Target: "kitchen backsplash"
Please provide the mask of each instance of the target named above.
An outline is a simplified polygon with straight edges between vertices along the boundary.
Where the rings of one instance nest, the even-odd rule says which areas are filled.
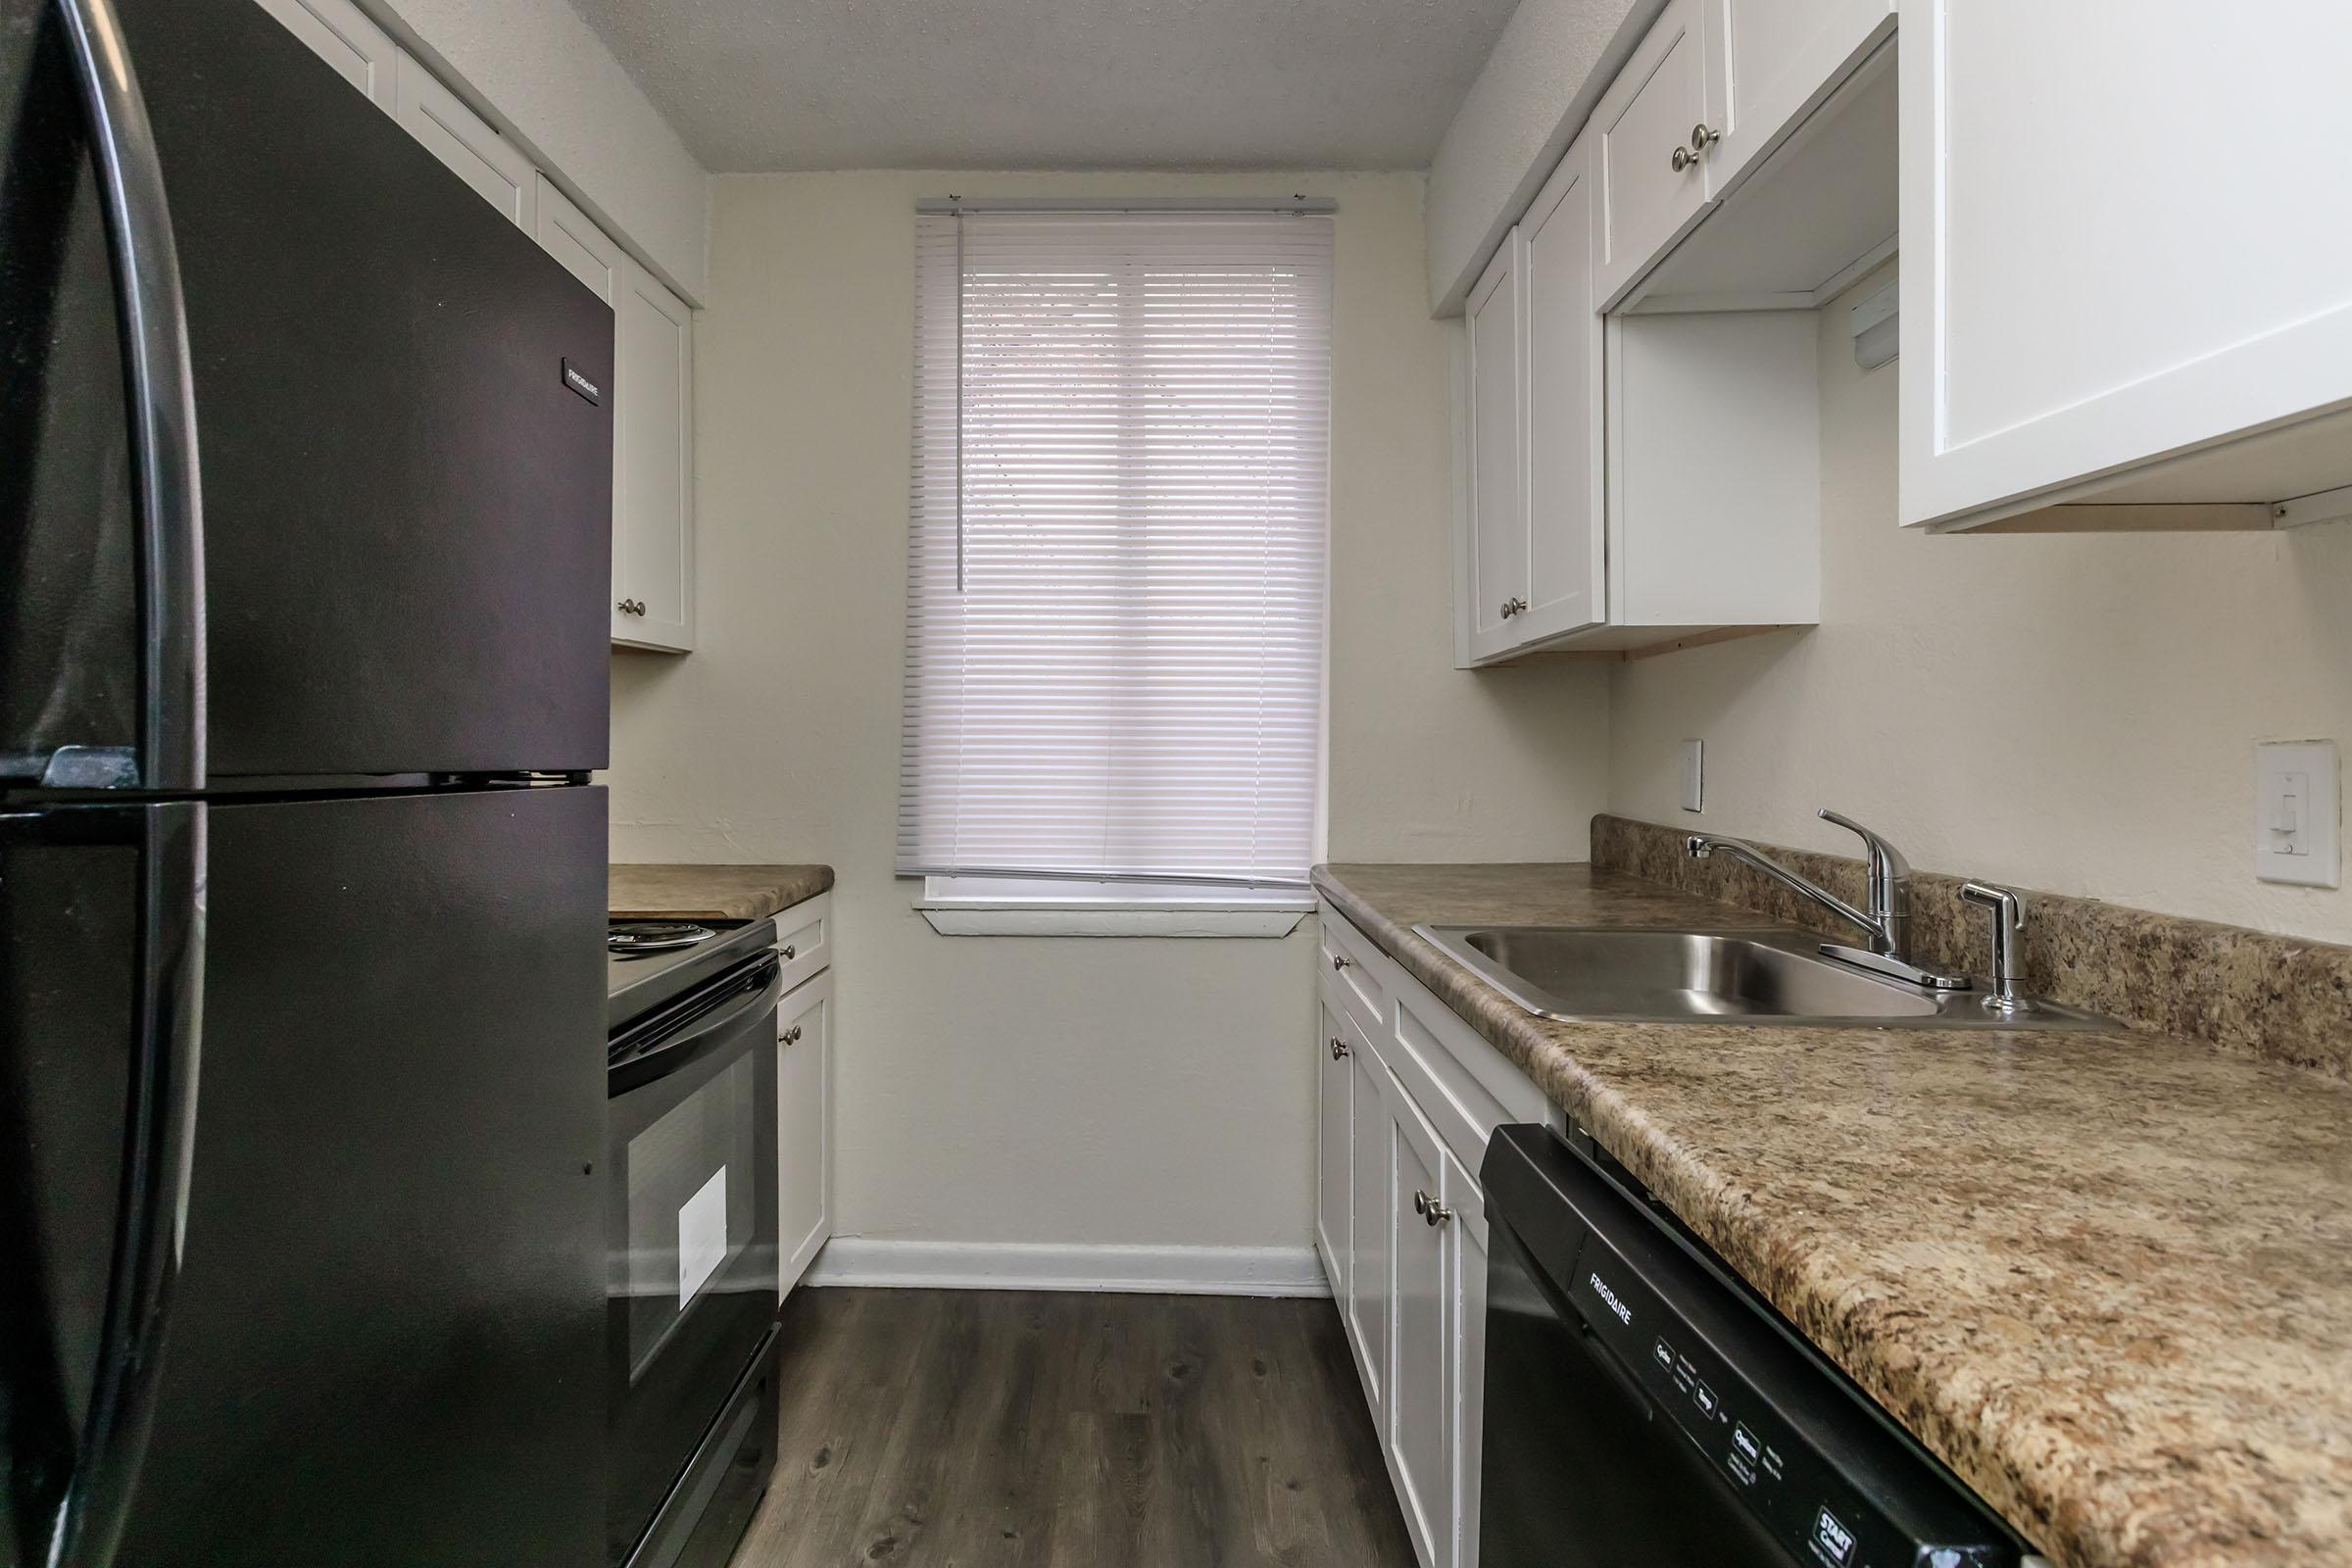
[[[2026,982],[2031,991],[2144,1028],[2208,1042],[2227,1050],[2352,1080],[2352,948],[2023,889],[2029,906],[2022,949]],[[1687,830],[1604,814],[1592,819],[1592,858],[1595,867],[1628,872],[1766,914],[1776,920],[1843,937],[1845,926],[1750,868],[1724,857],[1693,860],[1685,850]],[[1913,947],[1922,961],[1983,976],[1990,970],[1990,914],[1958,896],[1964,877],[1920,871],[1913,878]],[[1860,906],[1865,897],[1865,867],[1861,859],[1767,845],[1761,847],[1788,867]]]

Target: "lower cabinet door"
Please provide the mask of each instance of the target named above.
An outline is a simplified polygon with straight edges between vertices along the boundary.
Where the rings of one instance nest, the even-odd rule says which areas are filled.
[[[1347,1322],[1377,1427],[1387,1404],[1389,1385],[1392,1201],[1390,1115],[1386,1085],[1390,1075],[1349,1020],[1341,1018],[1341,1034],[1349,1047],[1351,1135],[1350,1228],[1352,1254],[1347,1286]]]
[[[1489,1246],[1482,1195],[1449,1150],[1446,1154],[1446,1205],[1451,1212],[1446,1227],[1451,1235],[1453,1274],[1450,1309],[1453,1325],[1452,1395],[1453,1512],[1455,1539],[1452,1568],[1477,1568],[1478,1550]]]
[[[831,1024],[832,975],[827,971],[787,994],[777,1009],[778,1051],[779,1295],[790,1292],[830,1235],[832,1204]]]
[[[1387,1107],[1395,1292],[1390,1398],[1382,1428],[1407,1527],[1421,1563],[1430,1568],[1452,1568],[1454,1479],[1452,1465],[1454,1421],[1452,1326],[1454,1284],[1446,1154],[1435,1134],[1393,1074],[1382,1072]]]
[[[1315,1048],[1318,1080],[1317,1191],[1316,1218],[1318,1247],[1336,1298],[1344,1302],[1348,1298],[1348,1274],[1351,1258],[1352,1115],[1353,1054],[1338,1012],[1327,1003],[1320,1007],[1320,1029]]]

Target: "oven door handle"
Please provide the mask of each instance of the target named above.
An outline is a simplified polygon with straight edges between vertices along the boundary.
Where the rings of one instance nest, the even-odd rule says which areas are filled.
[[[673,1074],[706,1057],[717,1046],[738,1032],[747,1020],[763,1013],[771,1017],[785,991],[781,962],[771,952],[740,981],[744,994],[623,1065],[632,1090]]]

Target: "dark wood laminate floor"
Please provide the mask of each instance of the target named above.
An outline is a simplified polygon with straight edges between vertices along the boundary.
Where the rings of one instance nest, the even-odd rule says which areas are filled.
[[[775,1477],[735,1559],[735,1568],[1197,1568],[1271,1563],[1305,1568],[1411,1568],[1413,1557],[1339,1320],[1331,1301],[1195,1297],[802,1289],[783,1310],[782,1436]]]

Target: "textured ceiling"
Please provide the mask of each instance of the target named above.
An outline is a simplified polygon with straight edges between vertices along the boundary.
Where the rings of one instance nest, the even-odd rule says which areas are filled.
[[[1423,169],[1517,0],[576,0],[572,2],[707,167],[715,172],[902,168],[1126,169]]]

